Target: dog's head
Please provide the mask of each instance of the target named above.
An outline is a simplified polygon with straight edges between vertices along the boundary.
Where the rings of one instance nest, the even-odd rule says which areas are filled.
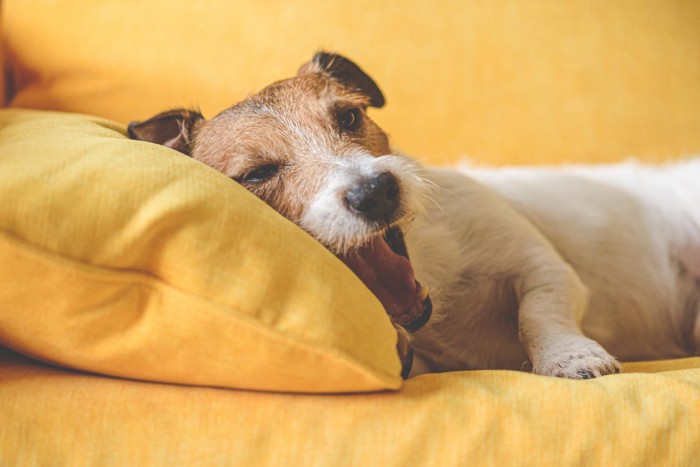
[[[129,137],[171,147],[226,174],[311,234],[344,261],[378,297],[393,320],[411,330],[419,329],[429,318],[432,305],[426,291],[415,279],[403,238],[402,229],[421,207],[424,187],[417,164],[392,152],[387,136],[367,115],[368,107],[382,107],[386,101],[376,83],[353,62],[337,54],[318,52],[311,61],[303,65],[295,77],[274,83],[209,120],[196,111],[180,109],[161,113],[145,121],[130,123]]]

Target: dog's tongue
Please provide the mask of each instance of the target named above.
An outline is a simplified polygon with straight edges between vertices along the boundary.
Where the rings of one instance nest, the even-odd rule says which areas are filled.
[[[424,314],[424,306],[425,292],[421,290],[421,285],[416,281],[410,261],[405,257],[394,252],[383,237],[377,236],[369,244],[340,257],[375,295],[380,300],[388,314],[400,325],[409,325],[419,319]]]

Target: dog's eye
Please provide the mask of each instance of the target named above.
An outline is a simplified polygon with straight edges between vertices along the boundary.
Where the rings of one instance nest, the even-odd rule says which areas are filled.
[[[354,131],[358,129],[360,125],[361,121],[361,111],[357,108],[352,108],[342,112],[339,117],[339,122],[341,129],[348,131]]]
[[[271,178],[276,175],[279,171],[280,167],[274,164],[268,164],[256,168],[248,172],[244,175],[236,180],[240,182],[255,183],[263,182]]]

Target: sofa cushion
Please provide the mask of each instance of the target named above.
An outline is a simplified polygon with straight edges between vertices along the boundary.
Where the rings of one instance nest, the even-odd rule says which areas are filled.
[[[380,304],[351,271],[316,241],[224,175],[173,150],[125,138],[122,126],[87,116],[7,109],[0,111],[0,267],[0,343],[35,358],[71,368],[143,380],[276,391],[341,392],[397,388],[401,382],[395,331]]]
[[[37,364],[0,350],[0,457],[12,465],[129,466],[380,466],[384,467],[491,466],[697,466],[700,447],[700,357],[657,364],[667,370],[656,373],[639,373],[612,375],[586,381],[544,377],[516,371],[473,371],[423,375],[407,380],[399,392],[344,395],[290,395],[154,384],[76,374]],[[637,364],[635,370],[649,370],[648,364]]]

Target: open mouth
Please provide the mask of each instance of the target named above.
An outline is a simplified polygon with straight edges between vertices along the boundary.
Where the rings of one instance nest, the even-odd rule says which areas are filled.
[[[382,303],[386,311],[393,320],[410,332],[414,332],[420,329],[429,319],[432,313],[432,305],[427,288],[423,287],[415,278],[413,268],[409,259],[403,235],[399,227],[392,227],[386,231],[384,235],[376,236],[363,246],[338,257],[354,272]]]

